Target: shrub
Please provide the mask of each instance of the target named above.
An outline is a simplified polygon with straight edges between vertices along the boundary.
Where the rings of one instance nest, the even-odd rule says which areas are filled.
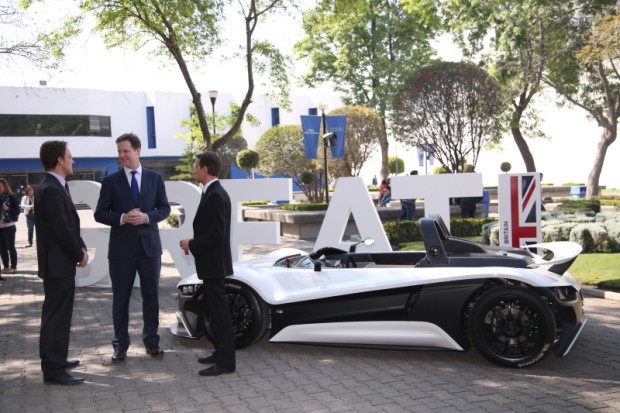
[[[388,221],[383,226],[391,245],[399,245],[406,242],[420,241],[423,239],[419,226],[419,222],[415,221],[403,221],[399,222],[393,221]],[[484,225],[490,222],[494,222],[495,218],[482,218],[480,219],[453,219],[450,221],[451,235],[459,237],[467,237],[480,235]]]
[[[582,246],[584,252],[588,253],[591,252],[614,252],[614,243],[610,238],[605,228],[599,224],[578,224],[571,230],[569,240],[578,243]]]
[[[264,205],[268,205],[269,203],[268,201],[264,200],[255,200],[251,201],[246,201],[242,202],[242,206],[249,206]]]
[[[556,211],[574,212],[581,211],[592,211],[595,213],[599,213],[601,210],[600,206],[601,204],[599,200],[575,199],[564,199],[561,204],[556,207]]]
[[[166,223],[172,228],[179,228],[180,224],[179,215],[177,214],[170,214],[166,219]]]
[[[327,210],[328,204],[326,203],[297,203],[295,204],[286,204],[280,205],[280,210],[293,211],[320,211]]]

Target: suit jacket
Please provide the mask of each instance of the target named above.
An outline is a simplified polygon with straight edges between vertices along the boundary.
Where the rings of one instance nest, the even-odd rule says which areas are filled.
[[[84,257],[83,249],[85,245],[80,235],[80,220],[74,205],[65,189],[55,176],[46,173],[44,178],[37,188],[34,204],[36,212],[35,217],[35,226],[37,241],[38,277],[43,278],[58,278],[71,276],[76,277],[76,266]]]
[[[154,257],[162,254],[162,247],[159,232],[158,223],[170,215],[170,208],[166,194],[163,178],[159,173],[148,169],[142,168],[139,205],[135,205],[132,199],[130,185],[123,169],[103,178],[100,194],[94,216],[96,221],[111,227],[109,242],[108,258],[121,259],[135,256],[140,243],[147,256]],[[135,208],[138,208],[149,216],[149,223],[137,226],[128,224],[120,225],[121,215]]]
[[[229,196],[218,180],[208,186],[207,191],[203,194],[193,222],[194,237],[189,242],[189,248],[195,259],[197,274],[200,279],[223,277],[233,274],[232,258],[230,244],[231,212],[231,204]]]

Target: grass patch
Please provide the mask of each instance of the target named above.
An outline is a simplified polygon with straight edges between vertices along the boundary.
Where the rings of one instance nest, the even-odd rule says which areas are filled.
[[[578,280],[583,286],[596,287],[608,290],[620,291],[620,253],[597,253],[595,254],[580,254],[576,261],[572,265],[569,270]],[[425,249],[422,240],[416,242],[406,243],[401,246],[401,251],[419,251]],[[481,238],[477,236],[475,237],[465,237],[463,238],[476,242],[480,242]]]

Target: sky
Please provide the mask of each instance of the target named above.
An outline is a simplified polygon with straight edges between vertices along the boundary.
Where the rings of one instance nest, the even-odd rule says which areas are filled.
[[[117,49],[107,50],[99,37],[87,31],[74,43],[60,71],[39,70],[26,63],[15,61],[8,65],[0,65],[0,86],[38,86],[43,79],[49,87],[89,88],[109,90],[164,91],[187,92],[187,88],[178,68],[174,63],[165,64],[150,57],[145,50],[137,51]],[[602,130],[579,109],[557,107],[553,98],[537,100],[537,109],[543,121],[542,129],[551,139],[528,139],[538,170],[544,173],[543,182],[558,185],[569,182],[585,183],[595,156],[595,152]],[[230,55],[234,45],[239,44],[243,33],[243,22],[239,14],[230,13],[225,26],[230,42],[214,54],[212,60],[193,70],[194,82],[203,94],[212,89],[232,93],[245,91],[245,70],[242,62],[225,60],[222,55]],[[501,162],[510,162],[514,173],[525,172],[524,164],[511,136],[507,134],[503,142],[503,150],[486,150],[482,152],[476,170],[483,174],[483,183],[488,186],[496,186]],[[281,50],[293,56],[292,46],[303,34],[300,24],[300,14],[290,16],[281,15],[259,24],[257,35],[274,42]],[[620,143],[616,142],[609,149],[599,184],[612,188],[620,188]],[[421,174],[430,173],[436,165],[419,165],[416,150],[392,141],[389,154],[405,158],[405,173],[417,168]],[[75,2],[68,0],[54,0],[55,8],[40,6],[31,11],[38,21],[57,21]],[[462,55],[446,35],[434,42],[439,56],[443,60],[459,61]],[[293,84],[292,94],[310,95],[317,94],[337,94],[329,83],[313,90]],[[367,182],[380,173],[380,159],[376,155],[361,172]],[[292,72],[298,75],[304,72],[303,62],[297,61]],[[268,89],[258,81],[255,93],[264,93]],[[302,0],[302,8],[312,3],[308,0]]]

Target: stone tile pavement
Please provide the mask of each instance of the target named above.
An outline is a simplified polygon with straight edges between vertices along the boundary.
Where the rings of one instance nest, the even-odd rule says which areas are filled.
[[[238,352],[237,373],[213,378],[199,377],[197,358],[206,354],[211,346],[205,339],[194,341],[175,338],[166,329],[175,319],[175,286],[179,278],[169,255],[165,254],[161,285],[161,345],[167,351],[163,360],[152,360],[139,344],[130,347],[126,364],[111,365],[111,292],[104,288],[83,287],[77,289],[73,323],[70,356],[82,360],[73,373],[85,377],[86,384],[70,387],[43,384],[39,366],[38,345],[42,283],[36,276],[36,251],[25,247],[25,222],[20,220],[18,230],[18,274],[6,276],[0,287],[0,412],[212,412],[570,412],[620,412],[620,301],[590,297],[586,299],[589,321],[580,339],[566,359],[551,357],[528,369],[516,370],[501,368],[487,362],[475,352],[409,351],[341,348],[269,343],[265,339],[257,345]],[[140,343],[141,321],[141,298],[137,287],[132,298],[130,331],[135,343]],[[274,246],[247,248],[247,254],[261,254]],[[312,243],[284,240],[288,245],[311,249]],[[85,227],[93,213],[80,211]]]

